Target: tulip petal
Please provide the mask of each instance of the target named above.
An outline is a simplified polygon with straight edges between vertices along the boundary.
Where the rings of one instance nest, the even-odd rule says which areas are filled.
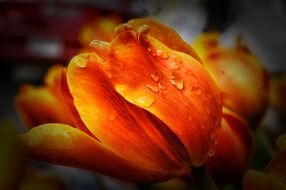
[[[205,164],[208,171],[216,182],[216,183],[221,184],[232,183],[239,180],[242,176],[246,170],[249,163],[251,157],[252,145],[252,137],[250,129],[248,125],[243,118],[227,109],[223,109],[223,113],[222,126],[217,133],[216,142],[214,146],[214,155],[210,156],[207,160]]]
[[[58,122],[67,123],[69,122],[65,114],[62,114],[62,110],[60,106],[59,107],[60,103],[54,95],[48,88],[44,87],[34,87],[30,85],[23,85],[21,89],[19,94],[15,98],[15,103],[17,110],[25,125],[29,128],[42,124],[52,122]]]
[[[117,35],[109,45],[103,47],[99,45],[93,44],[93,49],[102,58],[101,65],[110,78],[116,89],[125,99],[132,103],[149,111],[169,126],[172,131],[180,138],[187,149],[192,161],[196,165],[200,165],[205,160],[209,150],[210,141],[210,137],[213,132],[220,124],[221,109],[220,94],[215,84],[207,72],[197,60],[186,54],[172,50],[151,36],[147,35],[140,37],[140,43],[136,38],[136,32],[130,29],[126,29]],[[103,52],[102,48],[106,49]]]
[[[268,100],[268,75],[259,60],[245,45],[241,44],[240,38],[238,36],[236,47],[231,48],[222,46],[219,43],[219,33],[205,33],[198,37],[194,44],[194,47],[200,55],[203,61],[203,63],[216,82],[221,92],[224,105],[242,116],[255,125],[265,112]]]
[[[171,28],[167,26],[155,21],[155,20],[147,18],[139,18],[137,19],[132,19],[127,23],[129,24],[138,31],[140,31],[140,27],[142,30],[142,26],[148,26],[148,34],[159,40],[171,49],[178,51],[180,51],[188,54],[199,61],[200,61],[200,59],[198,55],[193,49],[190,45],[183,40],[178,33]]]
[[[96,137],[102,143],[128,159],[135,160],[140,164],[152,167],[169,169],[182,168],[187,169],[186,161],[188,160],[188,156],[184,147],[175,134],[171,131],[159,120],[144,110],[129,103],[117,93],[107,77],[99,67],[102,60],[95,54],[80,54],[71,60],[67,72],[67,78],[68,86],[72,95],[74,104],[79,114],[80,118],[86,126]]]
[[[35,158],[57,164],[61,164],[71,166],[92,170],[117,178],[140,182],[149,181],[148,182],[166,180],[181,174],[182,171],[177,170],[170,171],[162,169],[147,168],[144,166],[130,161],[126,159],[88,135],[76,128],[63,124],[57,124],[45,124],[34,128],[20,138],[24,146],[26,153]]]
[[[64,121],[58,121],[56,122],[67,124],[74,126],[75,126],[81,130],[94,137],[92,133],[88,130],[82,121],[80,120],[79,115],[76,109],[73,104],[73,100],[68,88],[67,84],[66,73],[66,69],[64,66],[60,65],[52,65],[54,66],[50,67],[47,73],[44,78],[44,82],[46,86],[52,93],[58,101],[58,105],[57,107],[61,109],[61,113],[62,117],[66,117],[66,122]],[[48,121],[47,121],[46,123],[52,123]],[[51,122],[55,122],[57,121],[53,121]],[[40,123],[43,124],[45,123]]]

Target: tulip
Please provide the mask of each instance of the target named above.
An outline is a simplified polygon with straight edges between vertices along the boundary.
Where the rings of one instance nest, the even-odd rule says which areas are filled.
[[[233,183],[240,181],[248,166],[252,153],[252,136],[250,128],[245,120],[237,114],[231,111],[226,108],[223,109],[222,125],[220,129],[218,129],[217,135],[214,146],[213,155],[209,156],[205,164],[207,170],[210,174],[217,184],[222,185]]]
[[[59,122],[68,124],[72,124],[71,118],[69,116],[67,108],[64,103],[63,98],[57,85],[60,80],[58,72],[64,71],[62,66],[57,65],[50,68],[45,77],[45,86],[37,87],[27,84],[21,86],[19,94],[14,98],[14,102],[19,115],[27,128],[31,128],[48,122],[50,123],[55,122]],[[39,111],[44,113],[46,114],[39,114]]]
[[[219,44],[219,34],[214,32],[203,34],[196,39],[193,46],[200,56],[205,66],[216,82],[221,92],[224,106],[225,106],[234,111],[252,123],[256,123],[261,118],[265,111],[267,106],[268,92],[268,78],[267,73],[258,59],[243,43],[242,45],[238,37],[236,47],[225,47]]]
[[[248,170],[244,177],[243,184],[243,189],[246,190],[258,189],[263,190],[273,189],[274,190],[282,190],[286,189],[286,177],[285,179],[286,173],[286,148],[285,144],[286,140],[286,134],[283,134],[278,138],[277,142],[278,152],[265,168],[263,172],[254,170]]]
[[[139,19],[117,27],[114,37],[111,42],[94,41],[91,43],[92,51],[75,56],[68,65],[67,70],[61,68],[57,75],[60,80],[52,80],[59,91],[68,110],[69,116],[74,121],[70,124],[60,122],[43,124],[33,128],[21,138],[27,154],[37,159],[53,163],[88,169],[121,179],[138,182],[159,182],[179,176],[187,172],[193,167],[201,166],[208,156],[216,129],[220,126],[221,114],[221,103],[219,90],[209,74],[204,68],[199,59],[190,46],[181,39],[177,33],[166,26],[151,20]],[[26,100],[39,110],[38,114],[43,116],[50,113],[40,112],[41,106],[30,100]]]

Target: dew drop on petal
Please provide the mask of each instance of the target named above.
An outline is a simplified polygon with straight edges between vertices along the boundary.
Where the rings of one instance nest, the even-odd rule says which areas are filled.
[[[158,93],[159,91],[159,87],[157,86],[155,86],[151,84],[147,84],[146,87],[151,91],[155,93]]]
[[[154,73],[150,75],[151,79],[155,82],[159,82],[160,78],[158,74],[156,73]]]
[[[171,77],[170,78],[171,85],[172,83],[177,89],[182,90],[184,87],[184,82],[181,78],[177,78],[173,76]]]
[[[198,87],[192,87],[192,89],[191,89],[193,93],[195,93],[197,95],[201,95],[202,93],[201,89]]]
[[[193,120],[192,115],[193,114],[188,113],[187,116],[187,120],[190,122]]]
[[[151,56],[156,57],[157,55],[155,50],[150,47],[148,47],[147,50],[151,55]]]
[[[145,95],[143,96],[142,96],[136,99],[135,102],[138,106],[147,107],[149,107],[153,105],[155,101],[154,97],[150,95]]]
[[[116,115],[114,114],[110,114],[108,117],[109,120],[113,121],[116,117]]]
[[[176,70],[180,69],[180,65],[176,62],[171,62],[170,65],[170,69],[175,70]]]
[[[198,83],[198,82],[197,78],[193,75],[191,76],[190,77],[190,81],[193,83]]]
[[[174,60],[176,62],[179,64],[183,63],[183,61],[181,57],[175,57]]]
[[[211,156],[209,157],[214,156],[215,152],[214,146],[212,144],[209,150],[208,155],[209,156]]]
[[[168,53],[160,49],[158,49],[157,51],[156,49],[156,54],[159,58],[164,59],[168,59],[169,57]]]
[[[164,90],[167,88],[165,87],[167,86],[163,85],[160,81],[158,85],[159,87],[159,89]]]

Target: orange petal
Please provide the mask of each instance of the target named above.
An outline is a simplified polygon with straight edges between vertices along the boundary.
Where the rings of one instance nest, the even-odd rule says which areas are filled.
[[[252,145],[252,137],[250,129],[247,123],[239,116],[230,110],[224,109],[223,112],[222,127],[218,131],[214,148],[214,155],[209,156],[206,162],[206,167],[208,171],[214,179],[218,184],[223,184],[232,183],[240,180],[247,168],[249,161],[251,157]]]
[[[45,78],[45,83],[48,87],[55,95],[59,101],[62,112],[61,114],[64,115],[70,120],[68,124],[75,126],[90,135],[93,136],[92,134],[86,127],[80,118],[78,113],[73,103],[73,99],[68,88],[67,83],[66,72],[66,68],[61,66],[54,66],[49,69],[49,70]]]
[[[68,125],[60,124],[46,124],[32,129],[26,134],[21,137],[26,153],[37,159],[47,161],[53,163],[93,170],[110,176],[130,181],[145,182],[145,181],[152,182],[156,182],[172,178],[181,174],[183,172],[179,169],[175,170],[169,170],[150,168],[128,160],[81,131]]]
[[[80,54],[71,60],[67,72],[67,80],[70,91],[73,98],[74,104],[79,114],[81,119],[87,127],[102,143],[130,160],[134,160],[143,166],[147,166],[168,169],[181,168],[188,169],[186,162],[188,158],[184,147],[174,133],[168,129],[165,125],[153,116],[144,110],[129,103],[125,100],[116,92],[104,73],[99,67],[101,60],[96,54]]]
[[[273,176],[265,174],[265,173],[254,170],[248,170],[245,175],[243,181],[243,190],[285,190],[286,188],[286,184],[284,184],[280,181],[274,178]]]
[[[31,128],[38,125],[51,122],[58,122],[67,123],[69,122],[64,113],[63,115],[61,104],[54,94],[46,87],[35,87],[28,85],[23,85],[21,89],[19,94],[15,98],[15,104],[18,112],[20,116],[23,120],[25,124],[28,128]]]
[[[201,57],[205,66],[217,83],[222,95],[224,105],[244,117],[250,122],[255,123],[261,118],[265,111],[267,106],[268,92],[268,75],[260,62],[255,55],[248,50],[246,46],[238,43],[236,47],[232,48],[220,46],[218,43],[216,47],[212,48],[205,46],[205,44],[217,42],[219,35],[215,33],[213,34],[205,34],[201,37],[199,37],[196,47],[198,47],[198,51],[203,51],[203,56]],[[201,47],[204,50],[200,50]]]
[[[211,142],[211,137],[213,132],[220,124],[221,108],[220,95],[215,84],[208,73],[196,59],[184,53],[171,50],[166,46],[151,36],[147,35],[140,36],[140,42],[137,41],[135,31],[128,29],[118,34],[111,44],[104,46],[93,44],[93,49],[101,58],[100,64],[110,78],[116,89],[125,99],[132,103],[149,111],[169,126],[181,140],[187,149],[193,164],[200,166],[207,156]]]
[[[192,44],[192,46],[201,58],[204,58],[208,53],[208,52],[212,51],[217,50],[220,48],[219,43],[219,37],[220,37],[218,32],[213,31],[211,32],[204,33],[198,36]]]
[[[137,19],[133,19],[127,22],[131,25],[131,26],[139,32],[141,32],[144,27],[148,30],[148,34],[159,40],[171,49],[189,54],[191,56],[199,61],[200,61],[200,59],[198,55],[193,49],[190,45],[183,40],[178,33],[171,28],[156,21],[149,18],[139,18]]]

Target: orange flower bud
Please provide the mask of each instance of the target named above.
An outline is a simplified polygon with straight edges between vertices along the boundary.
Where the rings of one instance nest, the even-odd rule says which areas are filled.
[[[31,85],[22,85],[20,92],[15,98],[14,101],[18,112],[26,127],[30,128],[46,123],[61,122],[59,123],[73,124],[67,110],[68,109],[64,101],[63,96],[61,92],[60,85],[61,81],[60,76],[61,76],[61,72],[65,72],[65,67],[57,65],[50,68],[46,75],[44,81],[46,86],[39,87],[35,87]]]
[[[198,52],[202,59],[204,64],[216,82],[221,92],[223,100],[223,104],[245,118],[249,121],[257,121],[263,114],[267,106],[268,86],[268,79],[267,74],[260,62],[250,50],[238,40],[236,47],[232,48],[228,47],[224,47],[219,44],[219,33],[206,33],[198,37],[194,44],[194,47]]]
[[[224,107],[223,112],[222,125],[220,129],[218,129],[217,135],[214,146],[213,155],[209,156],[205,164],[207,170],[216,182],[218,184],[223,184],[232,183],[240,180],[245,172],[249,163],[251,155],[252,149],[252,138],[250,129],[247,123],[238,115]]]
[[[75,56],[70,62],[66,72],[59,72],[58,76],[60,80],[54,89],[59,89],[63,102],[68,109],[69,116],[72,120],[72,124],[67,125],[62,122],[45,124],[34,128],[21,137],[27,153],[35,158],[55,163],[94,170],[110,176],[132,181],[148,181],[157,182],[179,176],[189,171],[190,165],[199,166],[203,164],[209,153],[215,131],[220,126],[221,116],[221,103],[219,90],[209,74],[204,68],[191,47],[180,38],[177,33],[165,26],[150,20],[139,19],[131,21],[118,27],[111,42],[95,41],[91,43],[92,51]],[[164,30],[164,34],[157,32]]]

